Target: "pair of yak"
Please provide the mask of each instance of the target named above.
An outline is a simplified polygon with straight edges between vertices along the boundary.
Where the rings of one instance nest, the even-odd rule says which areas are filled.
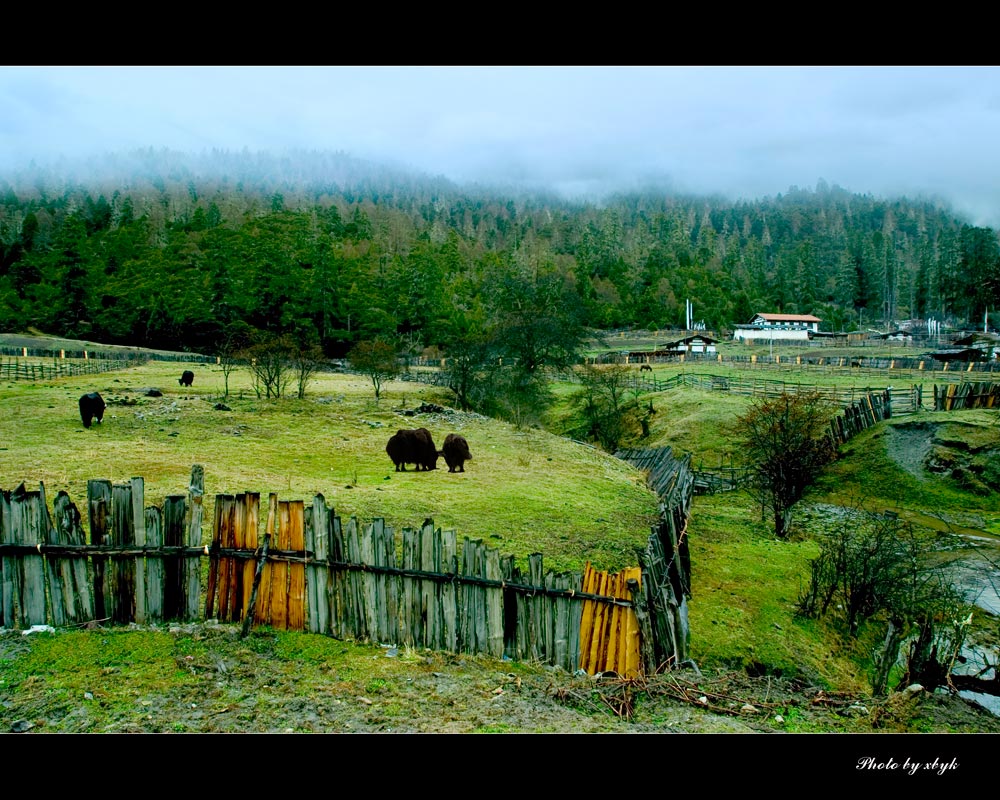
[[[464,463],[472,458],[467,441],[463,436],[452,433],[447,434],[441,450],[437,450],[430,433],[425,427],[416,429],[400,429],[389,440],[386,446],[386,452],[394,463],[396,471],[406,471],[405,463],[416,464],[416,471],[436,469],[438,457],[444,457],[450,472],[464,472]]]

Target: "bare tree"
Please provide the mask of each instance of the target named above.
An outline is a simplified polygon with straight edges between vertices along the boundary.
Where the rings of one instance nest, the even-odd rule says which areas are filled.
[[[829,421],[835,410],[817,392],[784,393],[774,398],[756,398],[747,413],[739,417],[731,428],[732,435],[755,474],[753,486],[763,509],[769,509],[773,515],[775,534],[781,540],[788,537],[792,508],[822,467],[832,459],[835,451],[829,432]]]
[[[243,355],[249,344],[249,329],[245,326],[232,326],[227,328],[221,345],[219,349],[219,362],[224,378],[224,399],[229,397],[229,379],[234,369],[240,364]]]
[[[243,357],[246,361],[251,375],[252,386],[258,398],[262,397],[280,399],[287,387],[291,361],[296,348],[288,336],[266,336],[243,352]]]
[[[630,391],[634,383],[632,372],[626,365],[613,365],[602,367],[587,365],[580,370],[581,388],[574,394],[572,402],[579,410],[583,419],[579,432],[587,438],[599,443],[604,450],[613,454],[625,442],[639,437],[643,419],[636,396]]]
[[[297,384],[297,397],[302,400],[305,395],[305,390],[309,381],[320,369],[326,361],[322,348],[315,344],[301,344],[291,353],[291,364]]]
[[[848,508],[837,524],[820,537],[820,554],[811,562],[809,587],[799,598],[799,611],[808,617],[821,617],[834,610],[842,618],[848,633],[855,638],[867,622],[886,625],[882,646],[873,659],[872,687],[876,694],[885,695],[891,672],[898,662],[902,643],[909,641],[901,687],[917,681],[930,690],[947,682],[951,667],[964,642],[971,608],[949,578],[947,561],[943,560],[936,535],[921,535],[894,517]]]
[[[376,402],[380,399],[382,386],[384,382],[398,375],[400,370],[396,349],[392,344],[383,338],[377,338],[373,340],[366,340],[358,342],[346,356],[354,369],[369,376],[373,383]]]

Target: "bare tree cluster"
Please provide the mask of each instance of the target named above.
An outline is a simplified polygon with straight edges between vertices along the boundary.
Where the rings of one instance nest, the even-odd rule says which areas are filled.
[[[627,365],[594,366],[586,364],[579,372],[582,387],[573,395],[573,403],[581,415],[582,424],[578,432],[586,438],[599,444],[605,451],[613,453],[622,446],[648,434],[648,422],[652,406],[644,408],[640,405],[637,395],[633,390],[633,372]]]
[[[809,588],[798,598],[799,611],[814,618],[836,611],[851,636],[857,637],[864,624],[874,620],[885,625],[885,637],[880,651],[875,654],[872,684],[876,694],[884,694],[904,641],[909,643],[901,686],[917,681],[929,690],[945,683],[953,661],[963,643],[970,607],[953,585],[938,551],[938,544],[932,537],[922,536],[895,518],[854,509],[820,539],[821,553],[811,562]]]

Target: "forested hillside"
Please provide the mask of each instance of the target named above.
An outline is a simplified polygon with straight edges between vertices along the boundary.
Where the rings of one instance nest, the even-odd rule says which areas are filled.
[[[746,321],[757,311],[816,314],[826,330],[853,330],[917,317],[980,326],[1000,295],[1000,248],[996,231],[968,225],[940,204],[925,200],[875,198],[824,185],[748,202],[647,192],[610,197],[599,204],[453,184],[355,160],[343,154],[306,152],[281,157],[215,152],[194,156],[153,150],[114,156],[83,166],[36,167],[0,176],[0,327],[149,347],[213,351],[235,330],[281,334],[321,346],[327,356],[342,356],[358,340],[394,335],[407,348],[455,351],[484,340],[502,317],[510,348],[559,327],[685,327],[685,301],[692,301],[696,320],[719,332]]]

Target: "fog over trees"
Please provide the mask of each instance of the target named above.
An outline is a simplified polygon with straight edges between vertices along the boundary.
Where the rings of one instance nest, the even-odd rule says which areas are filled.
[[[856,194],[825,183],[751,201],[681,195],[654,190],[611,196],[598,203],[570,202],[553,195],[508,192],[485,186],[458,186],[442,178],[409,174],[335,153],[301,152],[285,156],[217,151],[196,155],[147,150],[78,163],[0,173],[0,326],[7,331],[35,329],[49,334],[140,346],[218,352],[236,328],[317,345],[327,357],[342,357],[358,342],[388,336],[405,338],[409,346],[463,354],[473,350],[560,366],[583,328],[684,328],[686,301],[709,330],[724,332],[760,311],[816,314],[824,330],[887,329],[902,319],[929,319],[980,328],[1000,297],[1000,249],[996,230],[971,225],[937,202]],[[542,325],[527,324],[544,312]]]

